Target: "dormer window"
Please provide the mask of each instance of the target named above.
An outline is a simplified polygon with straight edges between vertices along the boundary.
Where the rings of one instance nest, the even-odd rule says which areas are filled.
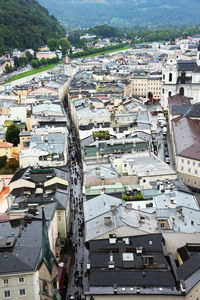
[[[43,284],[43,292],[48,293],[48,285],[46,281],[44,281]]]

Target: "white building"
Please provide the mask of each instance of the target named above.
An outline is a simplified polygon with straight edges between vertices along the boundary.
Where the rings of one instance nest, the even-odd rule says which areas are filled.
[[[180,94],[193,98],[193,103],[199,102],[200,96],[200,44],[198,47],[197,56],[197,60],[183,60],[169,59],[163,66],[163,86],[161,103],[164,109],[167,110],[168,104],[168,98],[173,95]]]

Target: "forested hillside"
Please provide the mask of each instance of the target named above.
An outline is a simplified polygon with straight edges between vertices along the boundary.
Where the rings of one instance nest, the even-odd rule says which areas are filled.
[[[200,7],[200,0],[123,0],[46,0],[37,0],[43,5],[60,20],[64,22],[68,25],[81,26],[88,27],[105,23],[115,26],[118,25],[120,26],[133,25],[149,25],[166,24],[170,23],[175,24],[190,24],[199,23]]]
[[[58,38],[64,36],[65,33],[63,28],[59,24],[55,17],[49,15],[47,9],[43,7],[35,0],[0,0],[0,56],[6,50],[11,48],[15,48],[24,49],[31,48],[35,49],[40,46],[46,44],[48,38],[52,37],[56,37]]]

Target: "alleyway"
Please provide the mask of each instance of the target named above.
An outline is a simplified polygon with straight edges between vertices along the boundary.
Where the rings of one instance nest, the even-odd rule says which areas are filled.
[[[68,113],[69,121],[68,127],[69,135],[68,139],[69,145],[69,156],[70,162],[69,166],[70,174],[70,186],[71,208],[71,219],[70,244],[73,254],[71,261],[71,263],[67,293],[66,299],[78,299],[76,300],[84,299],[83,292],[83,272],[84,246],[83,235],[84,231],[83,210],[82,182],[82,168],[81,157],[79,147],[79,141],[75,130],[71,122],[70,116]],[[65,112],[68,112],[67,107]]]

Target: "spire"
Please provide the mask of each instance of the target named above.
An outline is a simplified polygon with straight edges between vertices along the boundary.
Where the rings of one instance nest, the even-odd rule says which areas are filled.
[[[50,247],[49,239],[48,235],[48,231],[46,223],[44,210],[44,206],[42,206],[42,250],[39,258],[38,267],[38,269],[42,262],[44,262],[50,274],[52,273],[52,272],[54,261],[57,265],[57,261]]]

